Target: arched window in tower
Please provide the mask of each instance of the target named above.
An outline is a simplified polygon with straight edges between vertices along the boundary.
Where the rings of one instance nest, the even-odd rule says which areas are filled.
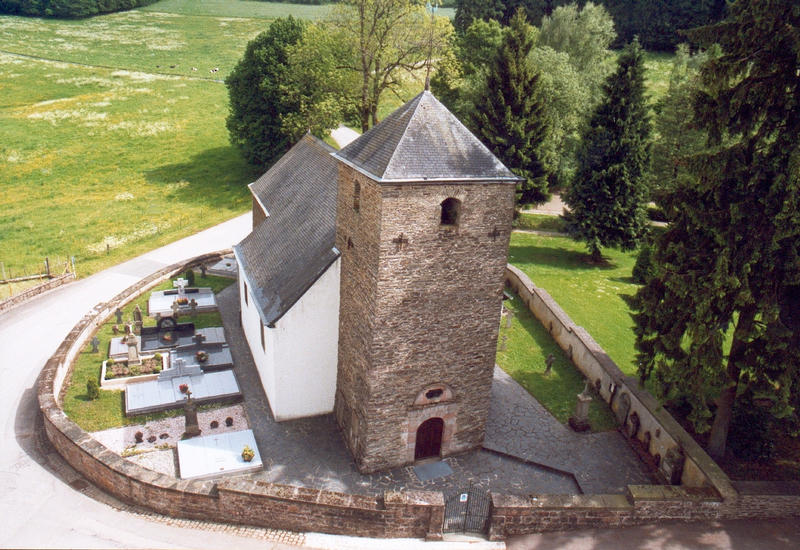
[[[353,208],[355,212],[359,212],[360,206],[360,197],[361,187],[359,182],[355,182],[354,187],[353,204]]]
[[[441,225],[446,226],[457,226],[459,222],[461,203],[458,199],[452,198],[446,198],[441,204]]]

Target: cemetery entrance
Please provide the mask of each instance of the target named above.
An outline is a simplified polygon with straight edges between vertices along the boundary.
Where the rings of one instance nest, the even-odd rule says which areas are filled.
[[[488,530],[490,510],[490,496],[488,492],[478,487],[474,487],[470,484],[469,488],[460,490],[454,493],[447,494],[445,498],[445,507],[443,533],[469,533],[486,534]]]

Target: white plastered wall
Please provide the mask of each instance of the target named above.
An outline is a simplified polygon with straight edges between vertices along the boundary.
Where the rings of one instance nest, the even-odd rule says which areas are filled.
[[[276,322],[274,328],[264,327],[265,350],[261,347],[260,318],[251,296],[246,304],[241,299],[243,328],[274,417],[279,421],[306,417],[333,412],[337,372],[340,260],[338,258],[300,299]],[[244,283],[240,282],[240,293]]]

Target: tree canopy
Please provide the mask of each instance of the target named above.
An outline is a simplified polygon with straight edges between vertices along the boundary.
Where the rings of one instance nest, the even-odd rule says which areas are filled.
[[[562,197],[571,210],[563,216],[569,232],[578,240],[585,241],[595,261],[601,260],[601,247],[615,247],[628,250],[636,247],[646,230],[645,202],[646,197],[645,176],[649,158],[650,124],[644,92],[644,76],[643,51],[635,40],[620,54],[617,70],[608,79],[604,87],[605,97],[594,112],[583,138],[577,159],[578,165],[574,180]]]
[[[481,139],[506,166],[525,181],[518,185],[517,203],[521,205],[544,202],[548,199],[547,174],[541,155],[542,144],[547,136],[548,130],[539,83],[539,76],[530,65],[527,58],[535,42],[523,11],[519,10],[511,20],[509,30],[505,34],[489,70],[483,92],[475,107],[473,125]]]
[[[100,14],[128,10],[153,3],[159,0],[0,0],[0,13],[66,18],[82,18]]]
[[[657,240],[653,258],[655,274],[635,297],[635,318],[641,377],[653,376],[667,399],[681,400],[691,407],[690,419],[700,433],[710,429],[708,451],[713,457],[723,457],[736,405],[762,409],[785,421],[796,421],[800,378],[800,321],[797,313],[800,302],[800,155],[800,80],[796,65],[800,55],[800,6],[793,0],[739,0],[729,4],[729,16],[724,22],[692,32],[691,38],[704,45],[720,43],[722,54],[704,64],[700,74],[702,88],[695,97],[695,118],[709,137],[708,148],[689,166],[694,177],[680,182],[668,197],[675,215],[665,233]]]
[[[295,136],[285,133],[282,118],[300,108],[296,99],[281,93],[281,84],[289,75],[288,57],[289,49],[303,37],[304,23],[290,16],[273,21],[267,31],[260,34],[247,45],[244,55],[225,81],[229,91],[230,107],[227,125],[232,143],[238,145],[248,161],[266,168],[288,149]]]

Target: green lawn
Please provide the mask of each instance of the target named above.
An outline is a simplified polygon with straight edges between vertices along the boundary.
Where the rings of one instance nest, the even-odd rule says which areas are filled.
[[[179,414],[181,411],[168,411],[129,418],[124,415],[123,391],[100,390],[100,399],[89,401],[86,394],[86,383],[88,379],[93,378],[99,381],[103,361],[107,359],[111,337],[114,337],[112,326],[116,323],[113,315],[99,327],[96,334],[100,342],[98,353],[91,353],[91,343],[87,344],[77,357],[72,371],[65,385],[66,389],[63,401],[63,408],[66,414],[83,429],[90,432],[128,425],[139,424],[151,420]],[[232,279],[213,276],[201,277],[198,273],[194,286],[211,288],[217,293],[234,282]],[[199,314],[196,318],[185,317],[182,322],[193,322],[196,328],[203,328],[213,326],[222,326],[221,315],[217,312]],[[137,304],[146,315],[149,292],[146,292],[123,308],[123,322],[132,322],[132,313]],[[171,279],[157,286],[152,290],[161,290],[173,288]],[[155,320],[144,316],[144,326],[155,326]]]
[[[330,9],[330,5],[309,5],[274,2],[267,2],[236,0],[164,0],[139,9],[136,11],[157,12],[184,15],[241,18],[264,18],[271,19],[291,15],[295,17],[306,19],[318,19],[325,16]]]
[[[633,324],[625,298],[633,295],[639,287],[630,279],[636,253],[625,253],[610,249],[604,249],[603,253],[609,262],[607,266],[594,266],[586,263],[587,255],[585,245],[565,237],[549,237],[520,233],[512,233],[509,254],[509,262],[521,269],[530,277],[534,284],[546,290],[577,324],[584,327],[626,374],[636,375]]]
[[[576,395],[584,390],[584,378],[540,323],[530,312],[518,297],[514,295],[514,299],[505,302],[506,307],[513,312],[511,327],[507,328],[505,318],[501,324],[497,360],[498,365],[509,374],[529,392],[562,423],[566,424],[575,409]],[[589,418],[592,431],[610,430],[616,427],[616,420],[603,400],[596,396],[590,407]],[[548,375],[544,374],[546,357],[552,353],[555,358],[551,371]],[[506,339],[506,349],[502,350],[502,341]]]
[[[644,59],[647,91],[651,104],[653,104],[664,96],[668,90],[673,61],[675,56],[673,53],[661,52],[645,52]]]
[[[542,231],[553,232],[564,232],[565,228],[563,220],[558,216],[554,216],[542,214],[534,214],[520,213],[514,221],[514,227],[517,229]]]
[[[0,157],[3,191],[0,195],[0,261],[10,273],[40,267],[45,256],[62,261],[75,255],[79,275],[86,275],[225,220],[250,209],[247,186],[261,171],[248,165],[229,143],[224,121],[229,106],[225,86],[208,78],[221,78],[241,54],[247,41],[264,27],[264,20],[238,20],[227,22],[217,18],[195,18],[153,13],[127,12],[77,21],[50,20],[0,16],[0,42],[3,50],[17,53],[0,53],[0,125],[3,129]],[[26,56],[56,57],[70,63],[31,58]],[[209,66],[220,66],[220,72],[210,76]],[[155,74],[159,71],[187,74],[174,76]],[[113,68],[84,66],[73,63],[98,64]],[[172,60],[177,64],[174,70],[164,66]]]

